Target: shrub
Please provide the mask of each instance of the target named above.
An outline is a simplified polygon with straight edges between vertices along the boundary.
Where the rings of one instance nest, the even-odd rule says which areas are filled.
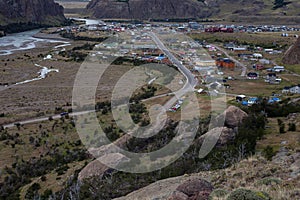
[[[273,148],[274,147],[272,147],[268,145],[266,148],[265,147],[262,153],[263,156],[268,160],[272,160],[272,157],[276,154]]]
[[[289,126],[288,131],[292,131],[292,132],[296,131],[296,127],[295,123],[289,123],[288,126]]]
[[[279,130],[279,131],[281,134],[285,133],[285,124],[283,122],[281,125],[280,123]]]
[[[226,194],[227,196],[229,192],[227,190],[221,189],[217,189],[213,191],[212,192],[209,197],[209,200],[213,200],[215,196],[217,198],[222,198],[226,196]]]
[[[234,191],[228,196],[227,200],[271,200],[271,199],[268,194],[267,194],[263,192],[257,192],[250,190],[241,188]]]
[[[279,178],[271,177],[267,177],[265,178],[264,178],[258,181],[257,184],[258,185],[268,185],[266,186],[273,185],[277,185],[281,183],[281,180]]]

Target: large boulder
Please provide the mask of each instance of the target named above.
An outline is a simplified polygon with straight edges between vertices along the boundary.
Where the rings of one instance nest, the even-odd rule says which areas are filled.
[[[197,178],[199,179],[195,179],[189,180],[178,186],[176,190],[169,198],[169,200],[206,200],[208,199],[210,194],[213,190],[213,186],[207,181],[203,179]]]
[[[284,56],[283,60],[282,60],[284,64],[286,64],[293,65],[300,64],[300,37],[299,37],[295,44],[288,49]]]
[[[213,129],[212,129],[203,135],[198,139],[198,142],[202,144],[202,143],[206,137],[209,137],[211,141],[212,140],[217,141],[216,145],[219,146],[223,146],[227,144],[228,142],[233,141],[234,138],[236,134],[236,131],[233,129],[226,127],[218,127]]]
[[[242,123],[245,118],[248,117],[248,114],[239,108],[235,106],[229,106],[222,114],[217,117],[216,118],[217,123],[224,122],[224,124],[226,127],[233,128],[237,127],[240,123]]]

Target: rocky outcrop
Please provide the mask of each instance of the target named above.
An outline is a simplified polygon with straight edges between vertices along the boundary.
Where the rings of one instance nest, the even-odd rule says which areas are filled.
[[[246,112],[245,112],[239,108],[235,106],[229,106],[223,113],[216,118],[216,121],[221,122],[219,121],[224,121],[224,125],[227,127],[232,128],[236,127],[248,116]]]
[[[298,38],[298,39],[294,45],[286,52],[284,57],[283,59],[283,63],[286,64],[293,65],[300,64],[300,38]]]
[[[16,32],[24,30],[29,29],[45,26],[51,26],[60,25],[66,22],[66,19],[63,12],[63,7],[56,3],[52,0],[9,0],[11,1],[4,0],[0,0],[0,30],[4,30],[6,32]]]
[[[184,1],[176,0],[122,0],[93,0],[88,4],[87,9],[92,13],[94,17],[101,18],[127,19],[169,19],[192,18],[202,18],[210,16],[213,12],[213,8],[209,8],[204,2],[200,1],[188,0]]]
[[[216,146],[223,146],[227,144],[229,143],[227,142],[233,141],[236,134],[236,131],[233,129],[226,127],[217,127],[212,129],[203,135],[198,139],[196,140],[197,144],[201,146],[205,139],[209,137],[212,140],[217,141]]]
[[[213,190],[213,186],[210,183],[203,179],[198,178],[198,179],[189,180],[178,186],[176,190],[171,196],[168,200],[208,200],[210,194]]]

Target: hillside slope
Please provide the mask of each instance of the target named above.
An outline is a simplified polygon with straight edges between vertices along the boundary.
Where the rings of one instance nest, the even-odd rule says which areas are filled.
[[[16,32],[22,30],[30,29],[34,27],[47,26],[59,25],[65,22],[66,19],[63,13],[63,7],[56,3],[52,0],[14,0],[8,1],[4,0],[0,0],[0,8],[1,6],[0,15],[0,30],[3,30],[7,32]]]
[[[219,11],[214,17],[218,19],[223,19],[227,21],[236,22],[248,22],[260,24],[266,24],[264,23],[275,24],[299,24],[300,20],[299,13],[300,15],[300,2],[297,0],[292,0],[288,1],[284,0],[284,2],[288,2],[288,3],[278,8],[274,8],[274,0],[240,0],[217,0],[216,3],[219,9]]]
[[[184,185],[187,190],[191,191],[198,187],[195,185],[189,184],[185,185],[190,182],[191,184],[195,180],[205,180],[211,183],[214,189],[209,199],[216,200],[227,200],[228,195],[239,188],[244,188],[253,191],[261,197],[261,194],[268,196],[275,200],[284,199],[300,199],[300,194],[298,190],[299,186],[299,171],[297,171],[297,176],[293,175],[293,166],[299,164],[300,160],[300,153],[293,153],[289,158],[281,157],[285,159],[280,162],[276,161],[267,161],[261,157],[252,157],[242,161],[234,166],[227,169],[203,172],[161,180],[147,186],[131,193],[123,197],[117,198],[114,200],[146,200],[150,199],[163,200],[188,200],[194,198],[187,197],[177,190]],[[286,161],[291,158],[294,159],[292,164]],[[244,198],[241,196],[237,199],[251,199],[249,198]],[[268,198],[250,198],[253,199],[270,199]],[[200,191],[204,188],[199,187]],[[206,198],[198,198],[201,199],[208,199]]]
[[[204,19],[208,18],[222,20],[230,22],[242,22],[265,23],[277,23],[294,24],[300,22],[300,2],[296,0],[288,1],[289,3],[278,8],[274,9],[274,0],[261,0],[263,1],[255,0],[204,0],[206,1],[198,0],[188,0],[184,1],[174,0],[98,0],[92,0],[87,6],[87,10],[92,16],[97,18],[120,19],[180,19],[185,18]]]

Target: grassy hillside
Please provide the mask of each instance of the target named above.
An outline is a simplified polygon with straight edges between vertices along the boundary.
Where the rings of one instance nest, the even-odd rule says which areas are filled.
[[[296,0],[291,0],[287,2],[291,2],[290,3],[274,10],[274,0],[264,0],[260,1],[244,0],[232,1],[234,0],[227,0],[223,1],[218,1],[219,5],[220,11],[217,15],[213,16],[213,17],[221,19],[225,19],[226,21],[239,22],[268,23],[266,22],[281,23],[295,23],[299,22],[300,18],[299,16],[300,12],[299,7],[300,9],[300,2]]]

